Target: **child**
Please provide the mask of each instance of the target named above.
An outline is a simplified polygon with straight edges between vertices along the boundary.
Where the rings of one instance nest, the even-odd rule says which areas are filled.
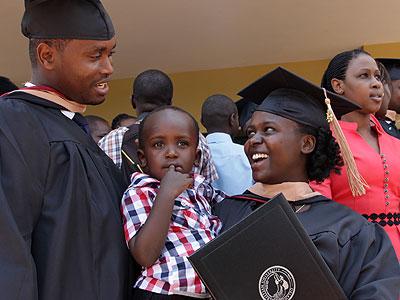
[[[140,173],[134,173],[131,178],[131,184],[123,196],[122,203],[125,237],[132,255],[139,264],[143,266],[141,274],[134,285],[135,291],[135,299],[174,299],[209,298],[205,288],[189,262],[187,257],[216,236],[220,230],[221,224],[220,220],[211,214],[211,204],[223,200],[223,195],[204,182],[204,178],[199,175],[190,173],[194,164],[198,164],[199,154],[197,148],[199,137],[199,129],[197,123],[191,115],[181,109],[170,106],[165,106],[153,111],[141,122],[139,130],[139,144],[138,157],[142,168],[146,174]]]

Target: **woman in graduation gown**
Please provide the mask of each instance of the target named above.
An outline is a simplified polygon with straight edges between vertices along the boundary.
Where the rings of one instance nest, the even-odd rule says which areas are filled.
[[[311,180],[321,181],[328,177],[331,171],[338,172],[343,163],[338,145],[332,135],[325,115],[324,92],[318,87],[281,68],[277,68],[252,84],[239,94],[245,98],[261,103],[256,109],[246,130],[248,140],[245,145],[245,151],[251,165],[255,184],[242,195],[227,198],[216,207],[215,212],[221,219],[224,225],[223,230],[228,229],[281,191],[292,206],[294,211],[348,298],[353,299],[398,299],[400,288],[400,270],[394,250],[386,233],[379,225],[367,222],[363,217],[350,209],[327,198],[312,190],[307,182]],[[336,95],[329,94],[339,116],[357,108],[357,106]]]

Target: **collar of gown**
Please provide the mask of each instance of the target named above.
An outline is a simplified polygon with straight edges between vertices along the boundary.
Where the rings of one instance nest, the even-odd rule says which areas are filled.
[[[286,182],[279,184],[264,184],[259,182],[247,189],[254,194],[268,198],[272,198],[280,193],[282,193],[288,201],[296,201],[301,200],[315,196],[321,194],[317,192],[314,192],[311,188],[308,183],[304,182]]]

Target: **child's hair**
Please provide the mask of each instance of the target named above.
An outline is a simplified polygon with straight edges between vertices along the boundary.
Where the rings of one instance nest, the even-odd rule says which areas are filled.
[[[327,128],[321,127],[317,129],[313,127],[301,124],[299,124],[300,130],[301,133],[308,134],[315,136],[316,140],[316,145],[314,151],[307,157],[307,161],[306,166],[308,179],[311,181],[321,182],[329,176],[331,171],[334,170],[335,173],[340,173],[340,169],[343,165],[343,161],[340,153],[340,149],[335,139],[332,135],[331,131]]]
[[[173,106],[167,105],[158,108],[149,113],[141,122],[139,126],[139,147],[140,149],[144,149],[144,142],[146,138],[144,134],[144,129],[146,121],[154,114],[161,111],[167,110],[171,110],[181,112],[187,115],[192,121],[196,134],[196,146],[198,145],[199,139],[199,127],[197,122],[191,114],[184,110],[180,108]]]
[[[345,79],[346,73],[350,62],[357,57],[362,54],[371,56],[369,53],[361,49],[354,49],[352,50],[343,52],[336,55],[330,62],[322,77],[321,86],[327,90],[335,93],[331,84],[332,79],[337,78],[335,79],[343,80]]]

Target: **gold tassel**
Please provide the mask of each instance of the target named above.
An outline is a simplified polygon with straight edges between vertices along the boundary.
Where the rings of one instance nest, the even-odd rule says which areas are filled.
[[[353,197],[364,195],[366,192],[366,188],[370,187],[361,175],[358,170],[352,153],[338,121],[331,107],[330,100],[327,96],[326,91],[324,87],[323,89],[325,96],[325,102],[328,108],[327,111],[327,120],[332,126],[332,130],[339,145],[344,163],[347,169],[347,176],[349,184]]]

